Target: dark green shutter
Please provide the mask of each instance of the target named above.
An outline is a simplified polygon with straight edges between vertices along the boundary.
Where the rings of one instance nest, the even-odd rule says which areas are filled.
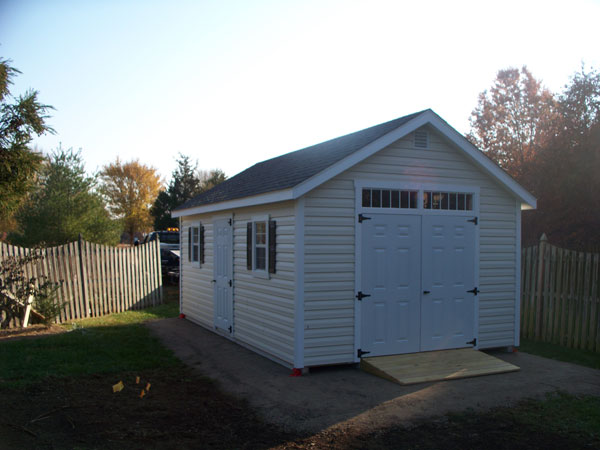
[[[268,265],[269,265],[268,269],[269,273],[276,274],[276,221],[270,219],[268,223],[269,228],[268,241],[268,250],[269,254]]]
[[[199,259],[201,264],[204,264],[205,260],[205,245],[204,230],[204,226],[200,225],[199,228],[199,254],[200,252]]]
[[[188,229],[188,261],[192,261],[192,228],[191,225]]]
[[[247,270],[252,270],[252,236],[253,226],[252,222],[248,222],[247,225],[247,256]]]

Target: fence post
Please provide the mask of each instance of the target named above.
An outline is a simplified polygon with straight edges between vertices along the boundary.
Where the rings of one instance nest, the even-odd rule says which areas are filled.
[[[83,257],[83,238],[80,232],[78,237],[79,261],[79,271],[82,289],[82,302],[85,309],[84,315],[83,313],[81,318],[89,316],[89,308],[87,296],[87,282],[86,277],[84,272]]]
[[[537,280],[536,312],[535,335],[535,340],[540,340],[541,336],[543,316],[544,313],[543,308],[543,296],[544,288],[543,284],[544,280],[544,269],[545,253],[547,241],[547,237],[545,233],[543,233],[540,239],[538,258],[538,267]]]

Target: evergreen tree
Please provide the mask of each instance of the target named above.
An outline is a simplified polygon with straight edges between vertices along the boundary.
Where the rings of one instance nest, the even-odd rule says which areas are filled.
[[[111,244],[118,244],[120,233],[120,224],[111,219],[101,196],[95,191],[96,179],[86,175],[80,152],[75,152],[71,149],[65,150],[59,147],[51,156],[40,174],[39,186],[16,215],[20,231],[10,239],[15,242],[28,247],[44,244],[49,246],[60,245],[76,240],[81,233],[86,240],[98,243]]]
[[[31,90],[16,98],[14,102],[9,102],[10,92],[13,77],[21,72],[10,66],[10,61],[0,58],[0,230],[9,228],[12,217],[24,200],[35,184],[37,174],[41,167],[43,159],[42,155],[31,150],[29,146],[34,137],[53,131],[46,123],[47,113],[52,107],[41,104],[38,100],[36,91]]]

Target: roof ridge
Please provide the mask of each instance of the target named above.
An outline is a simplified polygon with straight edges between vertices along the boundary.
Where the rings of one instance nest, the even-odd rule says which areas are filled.
[[[268,159],[258,162],[221,183],[176,207],[173,211],[267,193],[294,187],[395,129],[427,111],[432,111],[428,109],[391,120],[340,136]]]

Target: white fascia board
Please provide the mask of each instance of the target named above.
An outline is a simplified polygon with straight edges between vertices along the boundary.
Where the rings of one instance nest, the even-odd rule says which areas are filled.
[[[175,211],[171,213],[171,217],[183,217],[192,215],[219,211],[245,207],[277,202],[289,200],[293,199],[292,195],[293,193],[292,189],[280,190],[282,191],[269,192],[264,194],[221,202],[184,209]]]
[[[301,183],[294,188],[294,198],[298,198],[327,181],[366,159],[382,149],[405,136],[416,129],[424,125],[428,122],[427,112],[425,112],[401,126],[374,141],[357,151],[326,169]]]
[[[293,189],[293,198],[298,198],[332,178],[347,170],[391,144],[428,123],[435,128],[466,154],[476,165],[480,167],[489,175],[495,178],[520,200],[522,209],[536,209],[536,198],[528,192],[491,160],[484,155],[464,137],[431,110],[427,110],[410,121],[376,140],[318,174],[301,183]]]
[[[447,137],[453,143],[461,149],[466,155],[491,176],[495,178],[502,184],[520,200],[522,209],[535,209],[537,204],[536,198],[527,191],[517,182],[473,145],[439,116],[432,111],[426,111],[423,115],[428,115],[430,124]]]
[[[537,199],[528,192],[518,183],[491,160],[482,153],[465,138],[439,116],[431,110],[426,110],[413,119],[374,141],[326,169],[292,188],[239,199],[190,208],[173,212],[171,217],[180,217],[197,214],[296,199],[350,168],[426,124],[430,124],[460,149],[479,167],[503,185],[521,201],[521,209],[536,209]]]

